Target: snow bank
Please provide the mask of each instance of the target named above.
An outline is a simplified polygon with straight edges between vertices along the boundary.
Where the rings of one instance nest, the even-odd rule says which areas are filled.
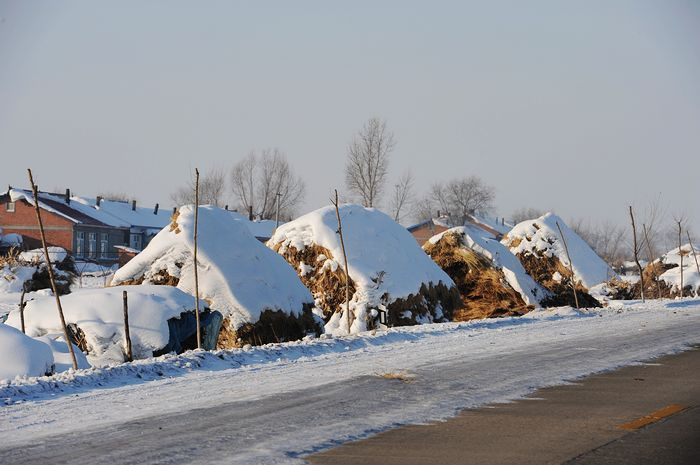
[[[368,321],[376,316],[376,310],[390,310],[390,319],[394,310],[388,308],[393,302],[420,295],[422,287],[442,285],[447,288],[455,288],[453,281],[422,251],[411,234],[406,229],[378,210],[355,205],[347,204],[339,207],[348,264],[348,272],[354,288],[350,308],[355,317],[351,331],[358,332],[366,330]],[[327,271],[337,272],[344,269],[343,254],[339,236],[335,208],[329,205],[314,211],[279,227],[268,242],[268,247],[274,248],[297,268],[307,284]],[[438,308],[433,312],[423,312],[419,315],[410,316],[410,305],[406,303],[404,309],[395,309],[396,315],[404,314],[405,321],[394,321],[393,324],[403,324],[427,322],[442,319],[442,309]],[[331,317],[326,326],[326,332],[348,332],[346,324],[342,323],[341,308],[323,308]],[[322,247],[327,253],[318,254],[307,262],[296,263],[292,256],[301,257],[306,249],[312,247]],[[344,285],[336,281],[333,286],[335,291],[344,292]],[[445,306],[446,302],[439,302],[437,307]],[[318,299],[320,290],[315,294]]]
[[[299,315],[304,307],[312,303],[313,299],[298,277],[284,260],[255,239],[243,222],[236,219],[231,212],[211,206],[199,207],[198,237],[199,292],[213,310],[217,310],[228,318],[233,329],[237,329],[247,323],[256,323],[265,310],[281,311],[289,315]],[[194,225],[194,206],[182,206],[171,224],[156,235],[143,251],[115,273],[112,286],[131,282],[158,283],[165,274],[171,278],[169,282],[185,292],[194,295],[193,241]]]
[[[10,380],[18,376],[27,376],[34,377],[53,373],[54,360],[51,348],[43,342],[34,339],[24,334],[19,330],[4,324],[0,324],[0,379]]]
[[[617,275],[607,263],[601,259],[581,237],[566,225],[564,221],[555,214],[548,213],[536,219],[524,221],[516,225],[512,229],[502,241],[515,255],[532,255],[542,257],[556,257],[565,267],[569,268],[569,262],[557,227],[558,223],[566,240],[572,263],[575,278],[587,289],[607,281]]]
[[[436,244],[445,234],[454,234],[458,236],[462,246],[468,248],[489,259],[495,267],[502,271],[508,284],[521,296],[525,304],[538,308],[540,300],[548,295],[547,291],[535,281],[526,271],[518,259],[507,247],[502,244],[492,235],[483,229],[471,226],[452,228],[429,239],[429,244]]]
[[[194,299],[189,295],[175,288],[167,286],[126,286],[117,288],[87,289],[78,291],[61,298],[66,324],[75,324],[84,335],[88,358],[92,364],[100,365],[123,361],[124,331],[122,290],[128,291],[130,333],[134,358],[150,358],[154,351],[164,348],[169,343],[169,330],[167,320],[171,318],[179,318],[182,312],[192,311],[194,307]],[[54,298],[41,298],[27,303],[25,310],[25,322],[28,335],[34,337],[63,333]],[[16,328],[20,328],[20,318],[18,309],[9,313],[6,324]],[[202,302],[200,308],[204,309],[206,304]]]

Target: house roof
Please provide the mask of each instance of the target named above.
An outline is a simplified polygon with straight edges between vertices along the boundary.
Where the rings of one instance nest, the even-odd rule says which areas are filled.
[[[60,216],[76,224],[84,224],[93,226],[108,227],[128,227],[128,225],[116,222],[110,215],[91,212],[89,208],[77,202],[74,202],[72,197],[70,203],[65,203],[65,197],[58,194],[43,192],[38,192],[38,199],[40,208],[44,209]],[[8,201],[13,201],[24,200],[31,205],[34,205],[34,197],[32,192],[28,190],[12,188],[0,195],[0,200]]]

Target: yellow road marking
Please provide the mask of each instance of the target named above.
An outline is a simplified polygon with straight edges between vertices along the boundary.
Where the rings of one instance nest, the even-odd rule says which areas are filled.
[[[619,428],[627,430],[635,430],[656,422],[664,418],[680,412],[687,408],[678,404],[672,404],[650,414],[630,422],[619,425]]]

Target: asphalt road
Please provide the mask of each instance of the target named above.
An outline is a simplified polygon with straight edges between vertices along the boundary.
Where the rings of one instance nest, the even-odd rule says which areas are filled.
[[[428,425],[402,427],[307,457],[313,465],[384,464],[533,464],[556,463],[590,464],[700,464],[700,350],[696,349],[684,353],[655,360],[649,364],[627,367],[616,371],[589,377],[574,384],[538,390],[529,398],[511,403],[464,411],[461,415],[447,421]]]
[[[627,335],[622,334],[609,339],[562,341],[556,344],[528,346],[527,358],[532,364],[523,364],[523,358],[503,354],[497,358],[455,360],[414,371],[409,379],[386,379],[379,376],[364,376],[347,381],[323,385],[322,389],[294,391],[266,397],[261,401],[242,401],[118,423],[111,426],[70,431],[56,430],[54,435],[3,447],[0,442],[0,463],[104,464],[257,463],[301,462],[308,454],[337,445],[326,441],[328,430],[351,437],[359,433],[363,438],[376,432],[363,425],[391,422],[393,409],[402,408],[400,419],[412,410],[440,409],[445,396],[478,396],[480,388],[489,392],[514,382],[535,382],[541,374],[528,378],[532,366],[549,367],[558,373],[593,356],[598,351],[623,350]],[[613,456],[637,464],[659,452],[667,463],[684,463],[697,454],[698,422],[697,409],[700,398],[700,349],[657,360],[653,364],[627,368],[591,378],[577,384],[537,391],[529,400],[465,411],[455,419],[430,425],[400,428],[307,457],[314,464],[511,463],[559,463],[574,459],[589,463],[608,463]],[[617,427],[672,404],[680,404],[689,409],[636,433]],[[496,385],[486,386],[473,375],[495,369],[499,375],[487,377]],[[290,449],[289,444],[306,444],[300,449]],[[595,343],[597,351],[583,350]],[[674,329],[664,337],[676,338]]]

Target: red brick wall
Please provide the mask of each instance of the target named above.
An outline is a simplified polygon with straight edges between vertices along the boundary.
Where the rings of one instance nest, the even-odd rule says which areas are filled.
[[[420,246],[421,246],[429,239],[433,236],[442,232],[446,231],[448,228],[430,223],[418,228],[411,232],[411,233],[417,241]]]
[[[8,212],[4,203],[0,205],[0,226],[3,230],[3,234],[16,233],[23,236],[26,249],[37,248],[41,246],[41,239],[34,207],[22,199],[15,203],[15,212]],[[48,245],[62,247],[72,254],[73,236],[73,223],[61,216],[42,209],[41,214]]]

